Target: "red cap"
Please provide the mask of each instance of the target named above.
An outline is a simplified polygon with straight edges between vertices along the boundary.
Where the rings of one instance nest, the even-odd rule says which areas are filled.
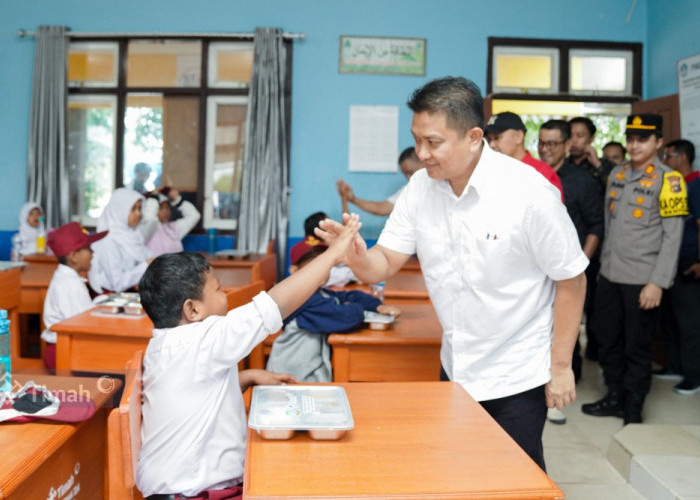
[[[78,222],[71,222],[56,229],[49,234],[47,243],[49,247],[57,257],[65,256],[72,252],[89,246],[93,243],[105,237],[108,231],[105,231],[91,235],[86,232]]]
[[[292,247],[290,253],[291,264],[296,265],[302,257],[303,257],[310,251],[314,248],[321,248],[325,249],[329,247],[322,242],[323,241],[318,239],[313,236],[307,236],[305,239],[299,242]]]

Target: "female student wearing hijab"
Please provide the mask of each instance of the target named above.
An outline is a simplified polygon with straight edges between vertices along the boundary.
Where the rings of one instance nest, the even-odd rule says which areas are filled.
[[[19,214],[19,232],[21,244],[21,255],[31,255],[37,253],[37,238],[39,230],[39,220],[44,214],[40,205],[34,202],[27,202],[22,207]]]
[[[200,213],[192,204],[181,197],[177,189],[169,187],[163,187],[152,197],[148,197],[144,200],[142,221],[140,227],[143,236],[147,246],[156,257],[166,253],[177,253],[183,251],[182,238],[188,234],[200,219]],[[173,208],[179,211],[181,216],[171,221]]]
[[[119,188],[114,191],[97,224],[97,232],[110,231],[106,237],[93,245],[94,255],[91,268],[88,276],[90,285],[96,293],[101,293],[105,291],[120,292],[127,290],[137,285],[153,256],[151,251],[146,247],[139,227],[143,197],[139,192],[126,188]]]

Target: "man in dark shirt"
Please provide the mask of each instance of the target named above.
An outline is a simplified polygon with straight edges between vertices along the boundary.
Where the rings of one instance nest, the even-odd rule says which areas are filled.
[[[582,248],[587,257],[591,260],[597,252],[604,231],[603,214],[603,194],[593,177],[567,160],[566,155],[570,142],[570,125],[564,120],[549,120],[541,126],[539,134],[538,151],[541,159],[550,166],[560,177],[564,192],[564,203],[577,231]],[[589,343],[594,334],[588,326],[593,324],[591,318],[593,314],[590,305],[592,298],[587,291],[586,297],[587,329],[587,336]],[[581,366],[580,347],[577,343],[572,364],[576,378],[580,378]],[[588,278],[588,290],[594,289],[597,268],[595,273]],[[589,275],[590,264],[585,274]]]
[[[569,120],[571,132],[571,139],[569,153],[569,161],[576,166],[590,174],[598,183],[601,192],[605,191],[608,176],[610,172],[615,165],[610,161],[605,158],[598,158],[597,153],[592,144],[597,130],[593,122],[588,117],[576,117]]]

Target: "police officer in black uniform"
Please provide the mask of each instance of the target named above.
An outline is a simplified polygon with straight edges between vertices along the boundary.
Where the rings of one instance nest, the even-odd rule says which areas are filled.
[[[662,145],[662,119],[660,115],[641,114],[628,116],[626,131],[630,161],[616,167],[610,172],[605,197],[605,233],[601,258],[600,274],[595,297],[596,327],[600,349],[600,361],[609,393],[601,400],[582,406],[582,411],[589,415],[623,417],[625,423],[642,423],[642,408],[651,383],[651,341],[663,290],[670,287],[674,279],[683,226],[683,216],[688,213],[686,189],[682,175],[662,164],[656,154]]]

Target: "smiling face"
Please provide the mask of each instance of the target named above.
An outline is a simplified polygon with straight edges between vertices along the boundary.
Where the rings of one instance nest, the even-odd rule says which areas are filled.
[[[447,126],[445,113],[439,112],[433,113],[425,112],[418,112],[413,115],[411,131],[414,137],[416,154],[431,178],[447,180],[456,194],[461,194],[481,154],[483,131],[477,127],[472,128],[463,134]]]
[[[568,141],[562,140],[562,132],[558,129],[549,129],[541,128],[539,132],[538,152],[540,159],[553,168],[558,169],[563,163],[566,157],[568,146]]]
[[[129,226],[133,228],[137,227],[141,219],[142,214],[141,213],[142,204],[142,200],[140,199],[134,203],[130,212],[129,213],[127,222]]]
[[[643,168],[653,161],[656,156],[658,151],[663,146],[663,139],[652,134],[646,137],[634,134],[627,134],[627,148],[629,157],[635,169]]]

